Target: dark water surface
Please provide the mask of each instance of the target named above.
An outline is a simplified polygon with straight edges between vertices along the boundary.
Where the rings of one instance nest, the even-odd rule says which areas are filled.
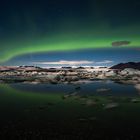
[[[50,93],[54,94],[61,93],[66,94],[72,92],[74,92],[76,87],[80,87],[79,91],[77,92],[81,95],[93,95],[106,96],[110,95],[115,96],[139,96],[138,93],[139,92],[135,89],[134,85],[131,85],[119,84],[109,80],[100,81],[102,80],[94,81],[84,81],[84,80],[80,82],[76,82],[72,84],[44,84],[26,84],[28,83],[20,84],[22,83],[11,84],[10,86],[16,89],[27,92],[28,91],[40,94],[50,94]],[[100,89],[105,89],[107,90],[102,93],[102,92],[99,93]],[[104,93],[106,94],[103,94]]]
[[[90,140],[97,139],[110,140],[108,139],[117,140],[125,140],[140,139],[140,101],[139,92],[135,89],[134,85],[125,85],[119,84],[109,81],[82,81],[81,83],[69,84],[58,84],[54,85],[48,84],[28,84],[22,83],[8,84],[0,84],[0,135],[1,139],[39,139],[43,140],[47,139],[52,140],[64,140],[62,139],[70,140]]]

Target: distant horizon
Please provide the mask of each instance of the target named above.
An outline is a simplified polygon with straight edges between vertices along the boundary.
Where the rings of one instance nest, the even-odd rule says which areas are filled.
[[[28,65],[0,65],[0,67],[38,67],[40,66]],[[90,65],[92,66],[66,66],[66,67],[67,69],[67,67],[76,68],[83,67],[87,68],[91,67],[95,68],[104,67],[108,67],[106,66],[94,66]],[[61,68],[65,67],[65,66],[59,66],[51,67],[47,66],[49,67],[46,66],[44,67],[39,67],[42,68]]]
[[[20,66],[24,65],[28,66],[47,67],[55,68],[56,67],[69,67],[73,66],[78,67],[85,67],[83,66],[90,67],[110,67],[117,64],[121,63],[132,62],[139,62],[140,58],[140,51],[134,48],[116,47],[115,48],[105,49],[85,49],[73,51],[57,51],[47,52],[39,53],[41,52],[35,53],[30,53],[22,55],[20,55],[2,63],[0,63],[0,65],[5,66]]]
[[[140,63],[140,61],[138,62],[134,62],[135,61],[131,62],[133,61],[129,62],[131,61],[127,62],[124,63],[123,62],[114,64],[114,65],[108,66],[102,66],[104,65],[96,66],[90,65],[86,66],[88,65],[82,66],[77,65],[79,66],[71,66],[73,65],[69,66],[55,66],[49,67],[51,66],[46,66],[42,67],[33,65],[0,65],[0,67],[36,67],[45,68],[43,69],[48,68],[69,68],[67,67],[76,68],[82,67],[85,68],[102,68],[103,67],[108,68],[113,67],[111,66],[117,65],[122,63],[122,64],[128,63],[132,63],[130,62],[135,63]]]

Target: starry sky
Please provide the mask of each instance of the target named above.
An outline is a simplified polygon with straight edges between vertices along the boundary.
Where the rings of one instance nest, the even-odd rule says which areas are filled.
[[[130,61],[139,61],[140,45],[140,1],[136,0],[6,0],[0,2],[0,65],[21,65],[30,63],[36,65],[42,66],[43,65],[52,65],[48,62],[55,62],[59,62],[59,64],[67,65],[68,61],[75,61],[74,65],[79,59],[83,65],[92,64],[91,61],[94,61],[94,65],[108,64],[108,65],[114,62],[126,61],[126,57]],[[131,43],[121,46],[112,46],[112,42],[116,41],[128,41]],[[87,63],[84,61],[89,61]],[[53,63],[54,67],[55,63]]]

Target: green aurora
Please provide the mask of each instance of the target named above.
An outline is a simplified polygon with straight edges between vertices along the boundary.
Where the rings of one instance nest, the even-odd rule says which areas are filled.
[[[53,51],[66,51],[78,49],[89,48],[108,48],[112,47],[112,42],[117,41],[130,41],[130,44],[123,47],[140,47],[140,30],[139,7],[140,3],[135,3],[134,0],[132,1],[123,2],[122,0],[110,1],[84,0],[72,0],[68,1],[62,0],[41,0],[39,1],[35,0],[20,2],[16,0],[1,3],[0,8],[1,15],[0,16],[0,62],[4,62],[12,58],[22,54],[31,53]]]
[[[22,54],[39,52],[50,51],[66,51],[78,49],[89,48],[111,48],[112,46],[112,42],[117,41],[121,41],[126,40],[132,42],[126,46],[124,47],[138,47],[140,46],[140,42],[138,34],[135,28],[134,33],[127,31],[120,29],[120,31],[114,31],[108,30],[103,32],[103,34],[100,30],[99,32],[96,31],[92,33],[90,31],[89,34],[86,30],[86,32],[72,33],[65,33],[58,35],[56,35],[48,37],[39,38],[35,38],[32,40],[19,39],[18,41],[17,41],[13,39],[15,41],[10,41],[7,43],[5,43],[1,44],[2,48],[1,49],[0,62],[3,62],[9,60],[9,59],[18,55],[22,55]]]

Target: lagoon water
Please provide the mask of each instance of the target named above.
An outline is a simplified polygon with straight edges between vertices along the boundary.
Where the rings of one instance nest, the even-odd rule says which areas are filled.
[[[70,84],[34,84],[20,83],[4,84],[0,84],[0,137],[16,139],[48,139],[52,140],[67,139],[65,140],[74,139],[80,140],[89,139],[102,139],[107,140],[111,139],[115,140],[122,139],[139,139],[140,119],[140,101],[139,92],[135,89],[134,85],[127,85],[115,83],[111,81],[81,81],[81,82]],[[66,95],[73,95],[74,96],[68,96]]]
[[[23,83],[10,84],[11,87],[15,89],[27,92],[32,92],[36,94],[55,94],[59,93],[68,94],[74,92],[76,87],[80,87],[80,89],[76,92],[80,95],[88,95],[105,96],[110,96],[108,95],[117,96],[139,96],[137,89],[133,86],[135,85],[122,84],[116,83],[112,81],[108,80],[89,81],[88,81],[83,80],[83,81],[72,83],[74,84],[35,84],[29,83],[31,84]],[[103,92],[98,92],[98,90],[100,91],[100,89],[105,89],[107,90]]]

